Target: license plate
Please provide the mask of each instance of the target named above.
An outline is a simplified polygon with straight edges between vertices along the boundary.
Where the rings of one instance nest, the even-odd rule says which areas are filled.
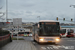
[[[49,41],[47,42],[51,42],[53,41]]]
[[[48,40],[54,40],[52,39],[45,39]]]

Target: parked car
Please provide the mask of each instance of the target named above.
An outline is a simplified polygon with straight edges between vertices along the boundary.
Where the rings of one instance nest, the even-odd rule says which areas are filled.
[[[29,35],[25,33],[24,36],[28,36]]]
[[[32,33],[30,33],[29,36],[32,36]]]
[[[17,34],[15,33],[13,33],[13,36],[17,36]]]

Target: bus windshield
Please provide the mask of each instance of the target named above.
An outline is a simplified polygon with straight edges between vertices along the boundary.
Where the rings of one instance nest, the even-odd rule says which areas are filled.
[[[41,27],[39,34],[41,36],[59,36],[60,26],[59,28],[59,23],[57,22],[43,22],[45,23],[40,23],[40,29]]]

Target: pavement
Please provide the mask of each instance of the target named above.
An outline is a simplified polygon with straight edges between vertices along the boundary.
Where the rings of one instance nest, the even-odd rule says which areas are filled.
[[[57,44],[50,43],[38,44],[38,43],[33,41],[32,37],[23,37],[25,40],[30,41],[31,41],[36,48],[38,50],[75,50],[75,38],[61,38],[59,43]]]
[[[48,43],[46,44],[39,44],[35,42],[33,42],[34,46],[39,50],[75,50],[75,38],[61,38],[60,42],[57,44]]]
[[[30,41],[24,40],[13,40],[13,41],[9,43],[0,49],[1,50],[36,50],[36,48]]]
[[[17,37],[20,38],[24,38],[26,40],[20,40],[16,41],[18,40],[13,40],[13,42],[9,43],[2,48],[0,50],[75,50],[75,38],[61,38],[59,44],[54,44],[50,43],[46,44],[38,44],[38,43],[33,41],[32,37]],[[15,35],[15,37],[16,37],[16,36]]]

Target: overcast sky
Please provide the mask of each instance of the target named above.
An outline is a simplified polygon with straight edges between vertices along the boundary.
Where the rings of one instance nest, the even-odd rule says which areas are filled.
[[[8,0],[8,18],[12,18],[10,19],[15,18],[22,18],[22,21],[25,22],[38,22],[39,21],[39,17],[38,19],[37,16],[40,16],[40,21],[41,20],[56,20],[56,16],[57,17],[60,19],[66,18],[65,19],[70,21],[71,18],[75,19],[74,18],[74,14],[75,10],[72,6],[71,8],[70,5],[74,5],[75,4],[75,0]],[[0,0],[0,7],[3,6],[3,7],[0,11],[5,12],[6,8],[5,9],[6,5],[6,0]],[[63,22],[64,22],[66,21],[60,20],[58,21]],[[4,18],[7,16],[5,15],[3,18]]]

